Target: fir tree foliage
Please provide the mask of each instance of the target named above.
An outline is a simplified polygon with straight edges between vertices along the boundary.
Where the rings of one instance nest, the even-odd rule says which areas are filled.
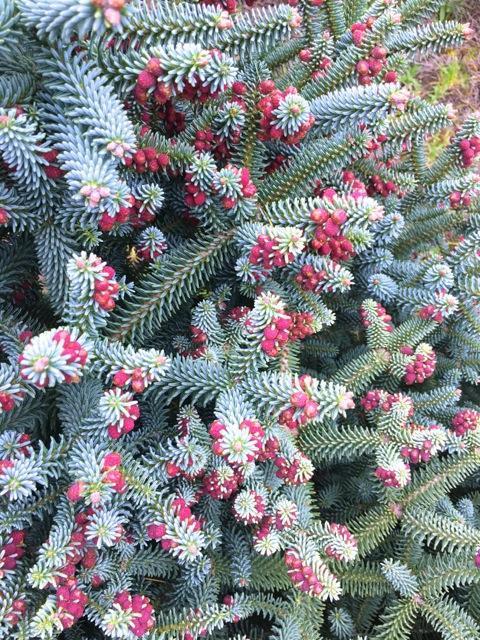
[[[475,114],[460,122],[448,104],[432,104],[412,94],[399,80],[409,58],[455,47],[473,34],[469,24],[435,21],[441,0],[298,0],[257,8],[253,0],[175,2],[168,0],[0,0],[0,639],[241,640],[392,640],[417,639],[473,640],[480,637],[480,525],[478,479],[480,460],[480,334],[479,189],[480,121]],[[435,162],[427,162],[429,137],[449,127],[454,132]]]

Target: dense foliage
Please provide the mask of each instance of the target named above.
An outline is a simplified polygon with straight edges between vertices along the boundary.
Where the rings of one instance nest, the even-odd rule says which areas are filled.
[[[455,47],[473,34],[468,24],[435,22],[439,0],[295,0],[263,9],[234,0],[0,0],[0,638],[20,639],[232,640],[407,639],[473,640],[480,637],[480,400],[475,387],[480,375],[480,229],[477,157],[480,153],[480,119],[477,113],[460,124],[449,106],[417,98],[399,81],[412,56]],[[430,162],[428,140],[446,127],[453,131],[449,144]]]

